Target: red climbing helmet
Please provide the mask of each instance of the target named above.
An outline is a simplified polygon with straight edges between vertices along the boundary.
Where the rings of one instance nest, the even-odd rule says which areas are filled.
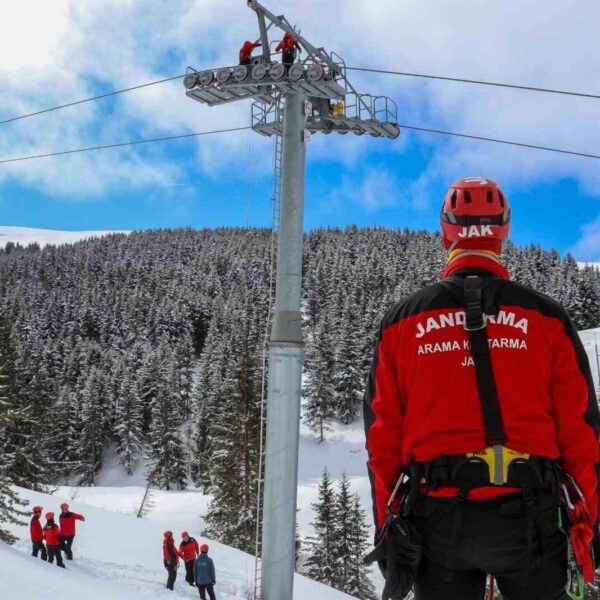
[[[201,553],[207,553],[209,549],[209,548],[207,544],[202,544],[200,548]]]
[[[184,539],[189,537],[189,533],[187,531],[183,531],[181,534],[181,537]]]
[[[69,508],[69,504],[65,502],[62,502],[60,506],[61,510],[68,510]]]
[[[42,507],[37,505],[33,507],[32,510],[33,513],[41,513],[42,511]]]
[[[459,180],[449,188],[443,203],[440,216],[444,247],[449,251],[455,248],[489,250],[500,253],[503,241],[507,239],[510,231],[511,212],[508,200],[495,182],[487,178],[473,177]]]
[[[172,531],[165,531],[164,534],[164,538],[167,539],[171,538],[173,534]]]
[[[47,512],[45,516],[46,520],[54,520],[54,512]]]

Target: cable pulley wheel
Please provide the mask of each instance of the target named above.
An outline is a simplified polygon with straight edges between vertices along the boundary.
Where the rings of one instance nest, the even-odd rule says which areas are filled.
[[[249,73],[248,67],[244,65],[240,65],[234,68],[233,75],[233,79],[237,82],[241,82],[245,81],[248,77]]]
[[[307,79],[311,82],[317,82],[323,80],[325,75],[325,71],[322,65],[314,63],[308,66],[306,71],[306,75]]]
[[[269,70],[269,74],[272,80],[279,81],[283,79],[285,75],[285,68],[283,64],[279,63],[274,63]]]
[[[262,81],[267,76],[268,70],[266,65],[262,64],[256,64],[252,69],[252,79],[255,81]]]
[[[189,74],[184,77],[183,82],[184,87],[189,90],[193,89],[198,84],[197,76],[194,72],[194,74]]]
[[[215,77],[213,71],[205,71],[196,76],[198,77],[197,78],[198,82],[201,86],[208,86],[212,84],[214,80]]]
[[[304,74],[304,69],[302,63],[295,63],[290,66],[288,73],[288,78],[292,81],[298,81],[303,78]]]
[[[221,68],[217,73],[217,81],[221,84],[223,84],[230,80],[232,74],[230,68]]]

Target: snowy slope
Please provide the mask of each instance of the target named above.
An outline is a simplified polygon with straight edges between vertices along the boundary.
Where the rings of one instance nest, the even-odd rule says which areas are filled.
[[[11,242],[18,243],[23,246],[36,242],[42,247],[49,244],[56,245],[71,243],[95,237],[100,237],[112,233],[131,233],[127,231],[62,231],[9,226],[0,226],[0,247],[4,247],[7,242]]]
[[[162,564],[162,542],[164,529],[172,529],[178,538],[180,530],[174,527],[174,518],[189,517],[186,527],[194,537],[209,544],[217,575],[216,593],[219,600],[247,600],[253,579],[254,559],[250,555],[201,537],[198,530],[191,522],[197,508],[193,500],[179,504],[171,504],[164,520],[148,521],[94,507],[57,494],[52,496],[17,488],[21,497],[29,500],[30,505],[39,504],[47,510],[58,512],[60,501],[69,500],[72,510],[85,514],[86,521],[78,524],[78,533],[74,545],[75,561],[66,561],[67,571],[28,556],[30,546],[27,526],[10,526],[11,530],[21,538],[13,549],[0,542],[0,597],[12,600],[50,600],[57,597],[63,600],[148,600],[164,598],[198,598],[198,592],[186,584],[180,567],[174,593],[165,589],[166,573]],[[297,575],[294,584],[294,596],[306,600],[350,600],[350,596]]]

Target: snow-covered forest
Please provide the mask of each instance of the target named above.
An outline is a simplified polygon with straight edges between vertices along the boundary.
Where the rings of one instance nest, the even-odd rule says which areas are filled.
[[[9,243],[0,254],[0,350],[3,378],[11,383],[3,389],[0,407],[0,471],[18,485],[34,489],[42,483],[94,484],[106,446],[115,444],[124,471],[130,471],[141,457],[148,457],[148,479],[157,487],[177,490],[194,483],[213,497],[206,519],[208,536],[245,550],[253,550],[263,338],[268,310],[270,231],[254,229],[191,230],[181,229],[111,235],[70,245],[22,248]],[[315,230],[305,238],[304,301],[306,347],[305,418],[317,437],[327,437],[327,424],[336,419],[348,424],[357,417],[379,321],[392,303],[438,278],[445,258],[438,235],[380,228]],[[573,259],[539,249],[508,247],[504,258],[514,278],[545,292],[564,304],[580,329],[600,326],[600,275],[593,267],[579,268]]]

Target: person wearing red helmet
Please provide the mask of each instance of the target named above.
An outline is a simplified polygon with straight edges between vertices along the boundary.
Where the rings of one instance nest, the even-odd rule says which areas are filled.
[[[298,43],[295,37],[290,33],[286,32],[281,42],[277,46],[275,50],[277,52],[282,52],[282,63],[288,72],[289,68],[296,60],[297,52],[302,52],[302,48]]]
[[[512,282],[499,256],[510,231],[511,212],[508,200],[494,180],[476,177],[459,180],[448,189],[440,214],[443,244],[448,254],[441,281],[423,289],[391,307],[383,319],[364,397],[364,419],[376,528],[376,547],[370,558],[377,560],[386,580],[385,598],[403,599],[414,583],[415,600],[479,600],[484,594],[487,574],[493,574],[503,597],[512,600],[555,600],[564,598],[567,581],[567,538],[558,526],[559,492],[570,475],[582,490],[581,507],[590,517],[582,526],[580,555],[584,572],[592,573],[590,540],[598,530],[600,454],[600,418],[587,356],[570,318],[558,303],[533,289]]]
[[[261,46],[260,39],[254,42],[246,41],[241,48],[239,54],[239,65],[251,65],[251,59],[252,51],[256,48]]]
[[[37,557],[39,552],[41,554],[41,559],[45,561],[47,560],[47,552],[44,543],[43,529],[40,521],[42,510],[42,506],[34,506],[32,509],[32,517],[30,523],[30,535],[32,543],[32,556]]]
[[[48,557],[48,562],[53,563],[55,558],[58,567],[65,568],[63,561],[61,552],[62,544],[61,532],[59,527],[54,520],[54,512],[47,512],[45,516],[46,520],[46,523],[43,529],[43,537],[46,542]]]
[[[189,537],[189,532],[185,531],[181,533],[182,540],[179,546],[179,555],[184,561],[186,573],[186,581],[191,587],[195,586],[194,577],[194,563],[196,558],[200,551],[198,543],[193,537]]]
[[[73,559],[72,546],[76,532],[76,528],[75,521],[79,520],[83,522],[86,518],[84,516],[70,511],[68,503],[64,502],[60,504],[61,511],[59,518],[60,526],[63,542],[62,546],[68,561]]]
[[[198,588],[201,600],[206,600],[206,593],[208,592],[210,600],[216,600],[214,590],[214,586],[216,583],[216,577],[214,564],[212,560],[208,555],[209,546],[204,543],[200,548],[200,554],[196,559],[194,566],[194,573],[196,584]]]
[[[173,537],[173,533],[170,531],[164,531],[163,548],[163,552],[164,566],[168,573],[168,579],[166,585],[167,589],[173,590],[177,575],[177,571],[179,564],[179,555],[177,551]]]

